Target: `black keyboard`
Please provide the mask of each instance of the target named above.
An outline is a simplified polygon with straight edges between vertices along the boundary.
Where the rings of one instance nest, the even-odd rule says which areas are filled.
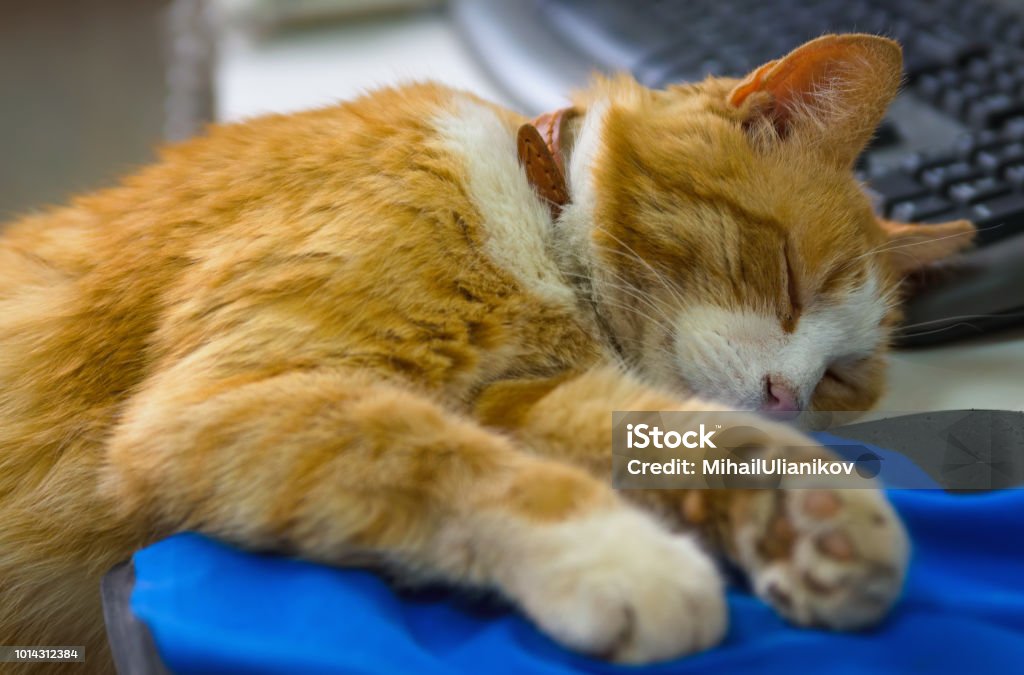
[[[583,84],[587,70],[628,71],[650,88],[712,75],[741,75],[815,37],[828,32],[869,32],[890,36],[902,42],[907,83],[857,168],[879,213],[893,219],[926,223],[968,218],[979,226],[978,248],[952,261],[908,302],[908,322],[899,339],[906,346],[943,342],[1024,323],[1024,104],[1024,1],[914,0],[651,0],[645,3],[616,0],[463,0],[454,2],[454,15],[467,40],[505,90],[531,112],[559,105],[541,100],[547,91]],[[997,287],[999,298],[988,296]]]

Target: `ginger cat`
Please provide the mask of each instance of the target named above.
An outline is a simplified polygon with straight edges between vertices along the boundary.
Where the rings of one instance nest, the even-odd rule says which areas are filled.
[[[883,37],[823,36],[742,79],[716,79],[654,92],[625,77],[597,82],[566,110],[536,123],[458,91],[431,84],[385,89],[337,107],[213,128],[207,136],[167,149],[161,161],[114,187],[8,225],[0,250],[0,645],[87,645],[88,671],[110,671],[97,585],[106,570],[150,542],[183,530],[196,530],[253,550],[273,550],[337,565],[371,562],[410,580],[429,579],[493,589],[510,599],[543,630],[570,648],[631,664],[667,659],[715,645],[728,624],[722,584],[710,551],[742,569],[759,595],[794,623],[848,630],[878,621],[899,594],[909,549],[904,530],[882,494],[874,490],[616,492],[609,486],[611,410],[867,409],[881,393],[886,345],[901,275],[963,247],[973,230],[968,222],[920,226],[879,222],[850,170],[901,81],[901,50]],[[760,424],[774,434],[765,454],[813,443],[785,426]]]

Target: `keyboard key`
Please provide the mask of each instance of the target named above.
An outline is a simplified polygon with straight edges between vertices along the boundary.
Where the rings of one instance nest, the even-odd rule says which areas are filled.
[[[948,40],[953,46],[956,62],[960,63],[964,63],[976,57],[987,56],[995,68],[1002,64],[989,54],[991,47],[983,41],[975,40],[957,34],[953,31],[944,29],[940,31],[940,39]]]
[[[973,207],[966,207],[962,206],[956,209],[948,211],[936,213],[920,218],[918,222],[936,224],[959,220],[968,220],[975,222],[977,215]]]
[[[927,194],[928,190],[909,175],[903,172],[894,171],[873,178],[868,186],[867,191],[878,211],[883,213],[887,212],[890,205],[896,202],[903,201]]]
[[[951,156],[946,150],[941,152],[913,153],[904,157],[901,163],[903,170],[910,172],[919,177],[923,175],[924,171],[932,168],[949,164],[955,161],[957,157]],[[965,156],[969,158],[969,153]]]
[[[980,167],[989,172],[997,170],[1000,163],[999,153],[995,151],[990,151],[986,150],[981,152],[976,155],[975,160]]]
[[[963,116],[965,111],[970,104],[975,100],[970,97],[961,89],[948,89],[942,95],[939,101],[940,107],[951,115],[958,118]]]
[[[889,25],[886,34],[889,37],[902,43],[909,41],[912,37],[915,30],[915,27],[910,21],[898,20]],[[856,23],[851,23],[851,29],[855,27]]]
[[[1018,142],[1014,142],[1001,146],[991,147],[976,154],[974,160],[978,166],[989,172],[998,172],[1008,165],[1024,162],[1024,144]]]
[[[944,90],[945,86],[937,74],[932,73],[921,76],[916,83],[917,90],[920,95],[930,100],[935,100],[939,98]]]
[[[1005,71],[1001,71],[996,74],[992,80],[996,89],[1005,93],[1012,95],[1016,90],[1020,83],[1016,76],[1013,73]]]
[[[957,53],[955,48],[938,37],[922,31],[910,44],[905,45],[904,58],[904,67],[909,77],[914,77],[926,72],[939,69],[955,62]],[[885,28],[879,27],[883,33]]]
[[[1015,193],[976,205],[973,210],[975,214],[974,221],[979,230],[977,241],[982,245],[990,243],[1024,231],[1024,194]]]
[[[940,69],[947,62],[933,58],[929,55],[914,50],[904,52],[904,69],[908,77],[912,79],[925,73]]]
[[[989,47],[978,42],[974,42],[952,31],[938,28],[933,31],[917,32],[905,48],[905,70],[912,77],[928,70],[938,69],[945,65],[952,65],[986,53]]]
[[[892,219],[899,221],[918,221],[955,209],[955,204],[947,199],[934,195],[927,195],[916,200],[905,201],[894,204],[889,214]]]
[[[955,148],[957,153],[964,158],[968,158],[974,153],[980,150],[997,145],[1001,140],[996,132],[991,130],[984,130],[965,134],[958,137],[955,142]]]
[[[943,87],[961,87],[965,82],[964,75],[960,69],[954,68],[945,68],[936,72],[935,75],[942,83]]]
[[[1004,120],[1024,113],[1024,102],[1004,93],[998,93],[976,99],[967,104],[964,115],[969,123],[976,126],[986,128],[994,128],[1000,126]]]
[[[1024,115],[1009,117],[1004,123],[1002,131],[1003,135],[1008,139],[1013,140],[1024,140]]]
[[[1000,195],[1011,190],[1009,185],[994,177],[987,176],[978,179],[954,184],[949,187],[948,194],[953,200],[963,204],[971,204]]]
[[[1019,54],[997,46],[986,56],[995,69],[1008,67],[1020,61]]]
[[[992,74],[992,65],[985,59],[975,58],[968,61],[965,67],[968,76],[974,81],[983,80],[987,80]]]
[[[1012,163],[1024,162],[1024,143],[1020,142],[1014,142],[1007,145],[1000,154],[1001,156],[1001,161],[1000,168]]]
[[[966,82],[959,87],[958,91],[968,99],[973,100],[985,96],[998,93],[998,89],[989,83],[983,80]]]
[[[1007,166],[1004,170],[1003,179],[1018,189],[1024,186],[1024,163]]]
[[[1016,22],[1007,26],[1002,33],[1002,37],[1007,44],[1016,45],[1020,47],[1024,47],[1024,23]]]
[[[920,175],[920,181],[932,189],[943,190],[952,183],[961,182],[981,177],[983,170],[965,161],[959,161],[948,164],[937,166],[924,170]]]

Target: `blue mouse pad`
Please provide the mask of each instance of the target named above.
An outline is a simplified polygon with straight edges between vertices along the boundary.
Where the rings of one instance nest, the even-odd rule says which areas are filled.
[[[195,534],[176,535],[139,552],[134,557],[136,581],[130,602],[133,612],[150,628],[163,661],[176,673],[510,673],[562,674],[567,673],[747,673],[791,675],[795,672],[864,673],[1003,673],[1024,671],[1024,489],[967,496],[929,490],[889,492],[914,542],[914,553],[904,597],[884,624],[866,633],[846,634],[795,628],[783,622],[763,603],[740,589],[729,592],[730,628],[724,643],[709,651],[667,663],[637,668],[615,666],[568,652],[549,640],[515,611],[485,598],[475,599],[444,592],[396,593],[381,577],[366,571],[337,569],[276,556],[248,554]]]

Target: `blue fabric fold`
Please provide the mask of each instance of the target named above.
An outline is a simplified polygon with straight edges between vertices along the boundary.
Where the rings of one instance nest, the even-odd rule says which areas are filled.
[[[889,491],[914,541],[914,553],[903,599],[883,625],[864,633],[844,634],[798,628],[785,624],[766,605],[742,590],[729,591],[730,628],[725,642],[709,651],[667,663],[636,668],[616,666],[568,652],[549,640],[514,610],[493,600],[437,590],[400,594],[379,576],[366,571],[336,569],[278,556],[247,553],[195,534],[179,534],[135,554],[136,583],[131,599],[132,611],[150,627],[164,662],[176,673],[411,673],[446,675],[460,673],[537,674],[598,673],[668,674],[747,673],[790,675],[795,672],[864,673],[1003,673],[1024,671],[1024,489],[978,495],[953,495],[931,490]]]

